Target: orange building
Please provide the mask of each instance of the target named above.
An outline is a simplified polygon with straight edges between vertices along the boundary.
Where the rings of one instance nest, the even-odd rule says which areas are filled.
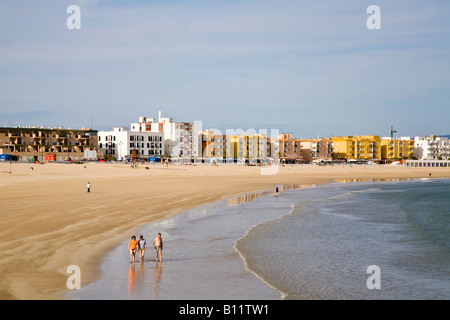
[[[304,157],[302,153],[302,143],[300,139],[293,138],[292,133],[284,133],[278,136],[279,144],[279,158],[282,163],[306,163]]]

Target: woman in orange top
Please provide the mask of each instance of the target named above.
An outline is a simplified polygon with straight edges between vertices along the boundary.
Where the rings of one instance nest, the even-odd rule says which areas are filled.
[[[130,263],[136,262],[135,261],[135,255],[138,245],[138,241],[137,241],[135,236],[133,235],[130,240],[129,243],[127,251],[129,251],[130,255]]]

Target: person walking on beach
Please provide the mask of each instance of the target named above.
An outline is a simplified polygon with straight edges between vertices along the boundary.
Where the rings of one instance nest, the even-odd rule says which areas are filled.
[[[162,257],[163,241],[161,237],[161,233],[158,233],[158,234],[155,238],[152,244],[155,250],[156,256],[156,261],[158,261],[158,256],[159,254],[159,259],[161,263],[162,261]]]
[[[146,241],[143,237],[143,235],[140,235],[140,240],[138,242],[140,257],[140,262],[143,262],[144,260],[145,250],[147,249],[147,245]]]
[[[135,255],[138,245],[138,241],[137,241],[135,236],[133,235],[130,240],[129,243],[127,251],[129,251],[130,255],[130,263],[134,263],[135,261]]]
[[[91,185],[89,181],[87,184],[87,193],[90,193]]]

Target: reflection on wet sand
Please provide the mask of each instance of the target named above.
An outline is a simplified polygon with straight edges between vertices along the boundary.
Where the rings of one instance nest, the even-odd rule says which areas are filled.
[[[415,180],[417,179],[415,178],[376,178],[374,179],[337,179],[336,182],[342,182],[340,183],[351,182],[371,182],[396,181]]]
[[[247,194],[235,197],[228,200],[228,206],[231,207],[238,206],[244,203],[252,202],[253,201],[263,196],[267,196],[273,194],[278,194],[281,192],[289,190],[311,187],[311,185],[291,184],[289,185],[279,185],[275,187],[273,191],[264,191],[255,193]]]
[[[241,221],[240,214],[246,211],[234,210],[227,211],[226,208],[235,207],[265,197],[271,197],[289,190],[309,187],[313,185],[292,184],[274,186],[271,190],[242,195],[208,204],[201,207],[188,210],[183,214],[148,225],[138,233],[143,234],[152,234],[156,231],[160,231],[170,239],[167,244],[167,255],[163,262],[165,266],[165,277],[162,276],[162,264],[153,257],[145,258],[144,263],[136,262],[123,264],[123,247],[113,251],[104,266],[106,277],[99,280],[95,286],[88,287],[75,298],[94,299],[106,297],[110,299],[148,299],[161,300],[165,299],[202,297],[203,292],[211,285],[211,290],[217,290],[217,286],[227,288],[219,293],[220,297],[231,297],[237,292],[241,296],[256,298],[261,297],[277,298],[278,294],[272,290],[252,275],[242,269],[242,260],[233,248],[234,241],[243,235],[249,227],[265,218],[256,215],[255,220],[249,220]],[[235,268],[239,270],[240,284],[244,284],[243,289],[237,288],[232,283],[230,287],[226,279],[216,276],[217,269],[224,274]],[[239,227],[223,228],[218,220],[224,222],[224,226],[239,225]],[[236,212],[240,215],[228,214],[223,214]],[[210,215],[213,219],[204,219]],[[201,289],[197,289],[196,285],[201,285]],[[246,289],[255,288],[255,292]]]
[[[259,198],[264,196],[277,195],[284,191],[303,188],[311,187],[313,185],[291,184],[286,185],[280,185],[274,186],[274,190],[269,190],[241,195],[226,200],[220,201],[202,206],[203,207],[187,210],[189,218],[193,218],[201,216],[205,216],[218,208],[225,206],[226,207],[233,207],[238,206],[242,204],[251,202]],[[164,221],[167,224],[171,223],[172,219],[168,219]]]
[[[136,282],[135,265],[136,264],[132,263],[130,265],[128,276],[128,294],[130,297],[132,296],[135,289]]]
[[[157,260],[156,263],[154,270],[153,277],[153,283],[154,299],[158,299],[160,298],[158,294],[159,293],[161,276],[162,272],[162,263],[159,263]]]
[[[128,294],[129,298],[133,298],[133,294],[134,294],[137,288],[141,287],[145,280],[145,275],[144,262],[140,263],[139,262],[138,273],[136,276],[136,263],[131,263],[130,266],[128,273]]]

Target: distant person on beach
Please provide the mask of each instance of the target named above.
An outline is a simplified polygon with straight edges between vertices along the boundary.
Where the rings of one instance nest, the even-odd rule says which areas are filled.
[[[136,262],[135,261],[135,254],[138,247],[138,241],[137,241],[135,236],[133,235],[130,240],[129,243],[127,251],[129,251],[130,255],[130,263]]]
[[[146,248],[147,250],[147,245],[146,241],[143,237],[143,235],[140,235],[140,240],[138,242],[139,251],[140,255],[140,262],[143,262],[145,253]]]
[[[87,184],[87,192],[90,193],[91,185],[89,181]]]
[[[158,261],[158,256],[159,254],[159,259],[161,263],[162,261],[162,255],[163,245],[163,241],[161,237],[161,233],[158,233],[158,234],[155,238],[152,245],[153,245],[154,248],[156,253],[156,261]]]

